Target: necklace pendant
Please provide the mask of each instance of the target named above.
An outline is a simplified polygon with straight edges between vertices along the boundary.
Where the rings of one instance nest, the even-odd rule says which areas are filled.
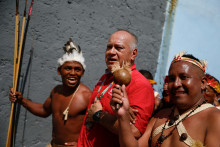
[[[164,135],[161,135],[158,139],[158,143],[161,144],[162,144],[162,143],[165,139]]]
[[[188,135],[186,133],[182,133],[180,137],[180,140],[183,141],[187,139]]]
[[[64,120],[67,120],[68,118],[68,114],[69,110],[67,108],[63,113],[64,116]]]
[[[174,118],[175,121],[179,119],[179,115],[175,115]]]
[[[171,119],[168,124],[170,126],[172,126],[173,125],[175,121],[172,119]]]

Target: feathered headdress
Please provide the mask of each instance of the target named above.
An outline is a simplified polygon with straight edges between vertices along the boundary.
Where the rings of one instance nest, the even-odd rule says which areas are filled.
[[[182,51],[176,55],[173,60],[171,64],[176,62],[179,61],[184,61],[189,62],[197,66],[203,71],[205,72],[208,62],[205,60],[200,60],[198,61],[194,59],[186,57],[183,57],[183,54],[184,56],[186,52],[184,51]]]
[[[65,52],[65,53],[62,57],[58,59],[58,63],[59,67],[63,65],[65,62],[70,61],[76,61],[80,63],[81,63],[81,64],[83,67],[85,71],[86,66],[84,62],[85,60],[82,54],[82,52],[80,48],[81,47],[73,43],[72,39],[70,38],[64,46],[63,49]]]
[[[211,87],[213,88],[216,93],[220,94],[220,83],[217,81],[219,80],[217,80],[212,76],[208,74],[206,74],[207,84]]]

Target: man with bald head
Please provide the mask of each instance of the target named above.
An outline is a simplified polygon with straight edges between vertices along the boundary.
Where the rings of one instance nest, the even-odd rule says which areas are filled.
[[[204,94],[207,84],[205,76],[205,62],[200,61],[192,55],[186,55],[181,53],[176,56],[172,62],[169,71],[168,78],[168,87],[169,93],[173,103],[173,107],[164,109],[160,111],[151,119],[145,132],[139,140],[136,140],[133,136],[131,132],[129,121],[129,117],[126,112],[128,111],[129,102],[126,95],[126,90],[122,86],[122,91],[124,96],[113,97],[111,101],[117,102],[121,102],[122,105],[118,111],[115,111],[119,122],[119,134],[121,146],[132,147],[141,146],[164,147],[188,147],[186,146],[195,147],[220,147],[220,111],[212,105],[206,102]],[[119,93],[117,89],[113,89],[113,93]]]
[[[154,103],[154,96],[152,87],[148,80],[140,73],[136,69],[135,63],[134,62],[137,55],[137,37],[133,34],[128,31],[124,30],[119,30],[111,35],[108,41],[105,56],[105,60],[107,67],[105,74],[100,78],[93,91],[88,108],[87,114],[84,121],[78,142],[77,146],[100,147],[115,147],[120,146],[118,136],[118,121],[112,110],[110,105],[110,101],[112,97],[112,88],[116,87],[120,89],[120,85],[115,84],[113,81],[112,68],[117,64],[121,65],[127,63],[128,63],[131,70],[131,82],[126,88],[130,104],[129,106],[129,110],[135,109],[135,116],[129,111],[129,117],[131,117],[129,121],[132,131],[132,135],[138,139],[144,132],[148,123],[148,120],[151,115],[153,111]]]

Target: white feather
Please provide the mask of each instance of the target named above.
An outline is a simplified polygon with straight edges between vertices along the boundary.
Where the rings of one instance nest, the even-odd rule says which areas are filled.
[[[178,53],[178,55],[177,53],[175,57],[177,58],[178,57],[182,57],[186,52],[187,51],[182,51]]]

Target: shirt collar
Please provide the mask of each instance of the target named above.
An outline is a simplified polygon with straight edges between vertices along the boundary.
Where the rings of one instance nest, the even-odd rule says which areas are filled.
[[[133,65],[132,64],[130,68],[133,72],[133,70],[136,70],[136,65],[134,64]]]

